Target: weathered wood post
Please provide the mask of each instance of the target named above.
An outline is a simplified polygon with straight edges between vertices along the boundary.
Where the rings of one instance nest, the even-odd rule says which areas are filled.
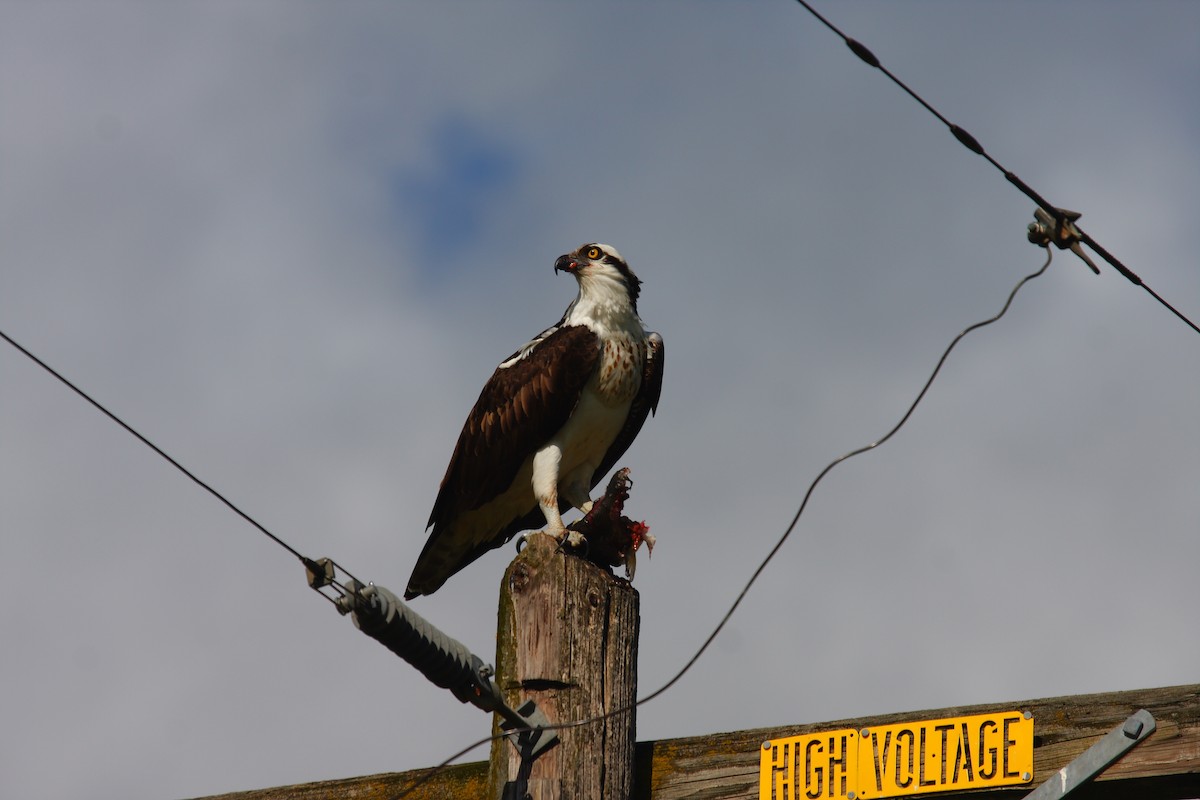
[[[629,583],[582,559],[561,553],[554,538],[536,533],[506,571],[500,593],[496,665],[498,685],[507,703],[515,708],[531,698],[553,723],[581,720],[631,705],[636,700],[636,664],[639,621],[639,594]],[[632,794],[636,737],[634,709],[596,723],[558,730],[561,742],[533,760],[526,791],[532,800],[576,799],[627,800]],[[489,797],[500,799],[505,783],[517,779],[521,759],[516,749],[506,738],[493,743],[489,771]]]

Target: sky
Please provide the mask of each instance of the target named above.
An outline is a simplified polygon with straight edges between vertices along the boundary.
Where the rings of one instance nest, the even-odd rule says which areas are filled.
[[[551,270],[555,257],[591,240],[616,245],[644,282],[639,311],[667,343],[666,378],[659,410],[621,461],[636,482],[627,510],[658,537],[653,559],[639,561],[641,696],[667,683],[698,648],[792,519],[809,484],[832,459],[878,439],[901,418],[956,333],[998,312],[1015,284],[1046,258],[1025,236],[1035,205],[795,2],[509,3],[40,3],[0,1],[0,327],[306,556],[332,556],[361,578],[401,592],[425,538],[424,525],[462,421],[495,364],[560,316],[576,286]],[[1006,318],[962,340],[908,423],[886,445],[837,465],[817,487],[797,527],[710,649],[672,689],[638,709],[639,740],[1200,681],[1200,582],[1200,336],[1103,262],[1098,277],[1071,253],[1057,251],[1047,272],[1021,289]],[[297,561],[19,353],[0,341],[0,635],[0,797],[179,798],[431,766],[489,732],[490,719],[429,683],[309,591]],[[1182,312],[1200,321],[1196,221],[1200,208],[1200,5],[1184,2],[923,2],[821,2],[816,7],[1052,203],[1082,212],[1080,226]],[[481,559],[412,607],[489,662],[494,658],[496,597],[511,545]]]

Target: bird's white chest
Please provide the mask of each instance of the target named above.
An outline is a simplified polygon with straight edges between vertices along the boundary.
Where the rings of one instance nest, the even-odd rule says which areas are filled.
[[[560,474],[567,474],[580,467],[590,478],[590,471],[595,469],[624,426],[632,402],[640,386],[644,355],[639,342],[633,335],[622,333],[605,337],[596,372],[587,384],[571,417],[552,443],[561,452]]]
[[[599,364],[595,375],[587,388],[592,390],[600,401],[606,405],[619,405],[626,406],[638,392],[643,369],[644,349],[641,342],[635,339],[633,335],[624,332],[604,338]]]

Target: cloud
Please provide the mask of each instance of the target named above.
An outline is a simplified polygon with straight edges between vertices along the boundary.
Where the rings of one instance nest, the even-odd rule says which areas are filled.
[[[954,333],[989,315],[1044,255],[1023,239],[1033,205],[919,107],[795,7],[567,6],[218,6],[182,3],[126,14],[123,6],[8,5],[0,13],[0,325],[308,556],[332,555],[365,579],[400,588],[424,540],[423,526],[462,419],[494,364],[559,316],[574,288],[550,271],[555,256],[591,239],[615,243],[645,282],[640,309],[670,350],[662,405],[626,458],[636,482],[630,509],[659,536],[654,558],[639,565],[642,693],[659,688],[694,652],[794,514],[808,483],[832,458],[876,439],[898,421]],[[1192,332],[1109,268],[1099,277],[1059,252],[1047,274],[1023,289],[1006,319],[965,339],[905,428],[888,445],[840,465],[819,485],[798,527],[721,636],[688,676],[638,714],[641,739],[915,709],[1187,682],[1200,652],[1186,630],[1195,604],[1198,352]],[[0,511],[10,578],[0,589],[6,731],[0,744],[0,795],[185,797],[430,765],[487,732],[489,724],[360,634],[308,590],[295,560],[9,348],[0,348]],[[839,7],[837,22],[1049,198],[1084,212],[1083,227],[1194,318],[1200,290],[1189,233],[1200,181],[1190,83],[1199,18],[1188,8],[1153,4],[1091,16],[1082,7],[934,4],[919,11]],[[489,660],[504,549],[487,555],[417,610]]]
[[[485,244],[490,228],[489,209],[506,202],[521,174],[521,156],[513,145],[491,135],[479,121],[450,116],[436,122],[430,135],[430,156],[417,165],[398,169],[394,181],[398,220],[413,227],[421,258],[431,269],[433,275],[459,261],[465,252]]]

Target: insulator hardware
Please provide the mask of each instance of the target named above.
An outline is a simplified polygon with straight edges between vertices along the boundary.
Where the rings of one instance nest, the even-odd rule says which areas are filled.
[[[430,682],[448,690],[463,703],[469,703],[486,712],[498,714],[505,722],[501,726],[515,737],[514,745],[527,757],[533,758],[556,743],[559,737],[553,730],[545,730],[551,723],[542,711],[530,700],[516,710],[507,705],[492,680],[495,670],[458,641],[442,632],[414,611],[387,588],[371,584],[365,584],[352,577],[337,579],[338,565],[329,558],[304,559],[309,586],[333,602],[340,614],[349,614],[357,627],[418,669]]]
[[[1060,249],[1069,249],[1084,261],[1096,275],[1101,271],[1082,249],[1081,243],[1081,235],[1074,222],[1080,218],[1081,213],[1059,208],[1055,210],[1056,216],[1039,207],[1034,210],[1035,222],[1028,224],[1027,237],[1030,242],[1044,248],[1052,243]]]

